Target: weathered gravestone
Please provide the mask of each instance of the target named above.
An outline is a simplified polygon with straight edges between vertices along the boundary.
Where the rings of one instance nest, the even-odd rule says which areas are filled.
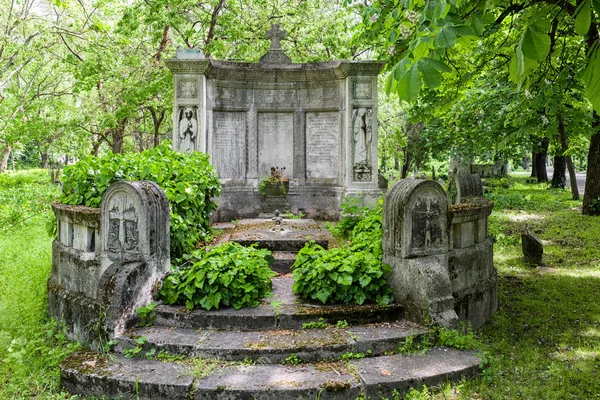
[[[539,266],[543,264],[543,245],[541,241],[537,236],[530,232],[526,232],[521,234],[522,245],[522,249],[524,262],[531,265],[535,265]]]
[[[384,262],[393,267],[388,282],[393,289],[396,300],[405,306],[410,317],[420,321],[430,320],[445,327],[456,327],[460,321],[468,322],[476,329],[489,320],[497,308],[497,275],[493,265],[492,240],[488,233],[487,217],[491,213],[492,203],[482,197],[470,198],[470,202],[448,206],[447,195],[438,183],[425,180],[408,179],[398,181],[386,194],[383,212],[383,238]],[[460,193],[467,193],[470,187],[482,186],[469,180],[456,180],[458,185],[470,181],[459,189]]]
[[[480,176],[476,174],[468,174],[460,172],[451,176],[448,187],[449,203],[452,204],[458,204],[471,202],[483,198],[483,185]]]
[[[200,54],[178,53],[175,59],[166,60],[166,65],[173,73],[175,86],[173,145],[178,151],[200,151],[208,153],[219,174],[223,190],[213,217],[217,221],[256,217],[261,212],[261,197],[258,192],[259,183],[274,168],[284,170],[290,184],[286,199],[293,214],[304,213],[308,218],[337,219],[344,195],[360,196],[367,201],[376,201],[379,195],[377,165],[377,76],[383,66],[382,62],[364,61],[335,61],[316,63],[294,64],[281,48],[280,43],[286,32],[273,25],[266,35],[271,42],[270,48],[257,64],[204,59]]]
[[[167,197],[156,183],[148,181],[119,182],[110,186],[104,194],[100,210],[81,206],[67,206],[54,203],[53,208],[58,221],[58,236],[53,245],[53,269],[48,285],[50,315],[59,320],[64,321],[69,328],[71,336],[84,342],[96,340],[100,335],[109,335],[122,331],[133,316],[136,308],[152,301],[152,288],[170,269],[169,209]]]

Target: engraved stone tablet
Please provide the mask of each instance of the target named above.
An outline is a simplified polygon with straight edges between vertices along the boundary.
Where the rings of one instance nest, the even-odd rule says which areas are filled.
[[[215,166],[221,179],[241,179],[245,177],[246,153],[245,149],[246,127],[246,112],[213,112],[214,124],[214,128],[212,150],[212,162]]]
[[[337,178],[339,167],[339,157],[340,117],[338,112],[311,112],[306,114],[306,178]]]
[[[284,176],[289,178],[293,176],[293,158],[294,153],[293,142],[293,113],[258,113],[258,147],[259,175],[269,175],[272,167],[285,168]]]

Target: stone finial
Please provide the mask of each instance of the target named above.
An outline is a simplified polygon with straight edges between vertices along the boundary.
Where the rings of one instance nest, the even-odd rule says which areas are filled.
[[[272,24],[270,29],[265,32],[265,37],[271,41],[270,46],[270,50],[281,50],[280,44],[280,40],[284,39],[287,35],[287,30],[280,30],[280,24]]]
[[[284,53],[280,46],[280,41],[287,36],[287,31],[279,29],[280,24],[273,24],[270,29],[265,32],[265,37],[271,41],[269,50],[261,57],[260,62],[264,64],[291,64],[292,62],[290,58]]]

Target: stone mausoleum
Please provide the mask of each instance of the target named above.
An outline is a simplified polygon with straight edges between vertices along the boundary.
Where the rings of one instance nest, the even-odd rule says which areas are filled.
[[[199,50],[179,50],[175,58],[165,62],[174,75],[175,99],[174,103],[173,144],[178,151],[200,151],[208,153],[219,174],[223,190],[213,219],[220,221],[257,216],[261,210],[261,196],[258,191],[260,180],[271,174],[271,168],[277,168],[290,183],[286,201],[291,212],[305,214],[308,218],[337,219],[343,196],[360,196],[368,202],[379,197],[377,162],[377,77],[384,63],[371,61],[335,61],[316,63],[295,64],[279,47],[286,32],[273,25],[266,35],[271,42],[269,51],[256,64],[205,59]]]

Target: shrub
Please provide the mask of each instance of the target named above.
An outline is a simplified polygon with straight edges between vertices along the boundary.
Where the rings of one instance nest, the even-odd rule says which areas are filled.
[[[391,270],[389,266],[382,263],[382,204],[381,200],[376,208],[361,208],[361,217],[357,219],[352,230],[348,234],[351,244],[343,247],[326,250],[320,246],[313,243],[306,245],[298,254],[293,273],[294,280],[293,291],[305,299],[319,300],[323,303],[347,303],[354,302],[361,305],[366,301],[375,301],[381,305],[386,305],[393,301],[392,289],[387,285],[385,277]]]
[[[259,304],[259,300],[269,294],[271,289],[271,278],[277,274],[268,267],[273,260],[270,251],[253,247],[245,247],[233,242],[228,242],[208,250],[196,250],[189,258],[191,266],[178,269],[166,278],[159,292],[160,298],[169,304],[184,304],[189,309],[201,307],[207,310],[219,308],[220,305],[232,306],[237,309],[244,307],[251,307]]]
[[[61,199],[64,204],[83,205],[91,207],[99,207],[105,190],[113,183],[122,180],[148,180],[156,182],[165,192],[170,204],[171,226],[171,256],[177,258],[194,250],[199,242],[206,241],[210,238],[209,215],[217,206],[210,198],[220,195],[221,189],[216,171],[209,162],[208,155],[199,152],[183,153],[173,151],[168,144],[163,142],[160,146],[146,150],[141,153],[110,154],[101,158],[90,156],[73,165],[64,168],[62,178],[64,184]]]

